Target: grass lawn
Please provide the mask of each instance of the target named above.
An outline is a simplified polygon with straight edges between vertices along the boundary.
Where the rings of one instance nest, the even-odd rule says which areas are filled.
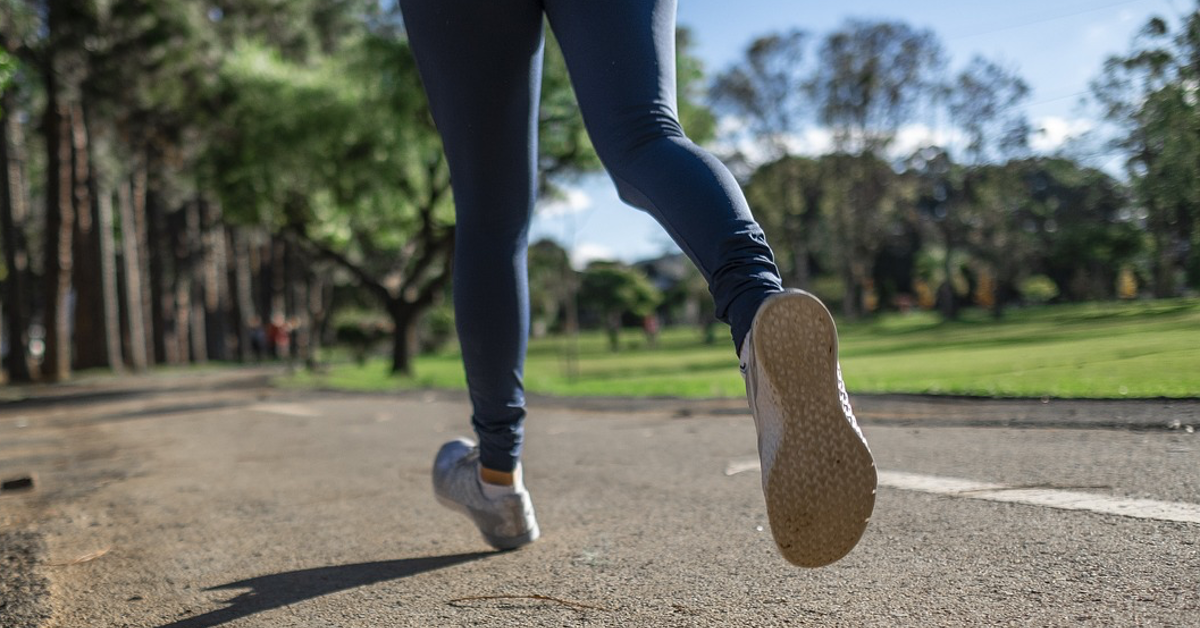
[[[1009,311],[1004,320],[995,321],[986,312],[968,311],[959,322],[943,322],[932,313],[891,314],[856,323],[839,322],[842,364],[848,388],[853,392],[881,392],[1015,396],[1096,397],[1200,397],[1200,299],[1048,306]],[[611,353],[599,332],[579,337],[573,377],[567,360],[569,341],[561,338],[532,340],[526,368],[526,387],[531,393],[601,396],[739,397],[744,390],[730,343],[723,338],[715,345],[705,345],[695,329],[664,330],[656,348],[649,348],[637,329],[624,332],[621,352]],[[299,374],[282,382],[286,385],[368,390],[424,388],[464,388],[465,382],[457,351],[417,358],[415,378],[391,378],[386,360],[376,359],[363,366],[336,362],[325,375]]]

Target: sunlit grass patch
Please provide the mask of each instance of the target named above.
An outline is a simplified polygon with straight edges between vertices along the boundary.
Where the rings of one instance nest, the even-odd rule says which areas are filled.
[[[959,321],[944,322],[934,313],[891,314],[855,323],[840,322],[842,362],[848,388],[854,392],[1123,398],[1138,397],[1200,397],[1200,299],[1051,306],[1010,310],[1001,321],[982,311],[967,311]],[[609,352],[605,336],[587,332],[574,341],[562,337],[531,341],[525,381],[529,392],[557,395],[618,396],[733,397],[744,394],[731,344],[723,333],[716,344],[706,345],[695,329],[668,329],[660,336],[657,348],[650,348],[637,330],[626,330],[619,353]],[[391,377],[386,360],[372,360],[361,366],[338,362],[324,375],[298,374],[286,384],[360,390],[465,387],[465,379],[457,351],[417,358],[414,378]]]

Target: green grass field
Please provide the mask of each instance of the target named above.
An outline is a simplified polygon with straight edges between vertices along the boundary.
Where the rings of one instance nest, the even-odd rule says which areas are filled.
[[[851,392],[953,394],[994,396],[1131,398],[1136,397],[1200,397],[1200,299],[1137,302],[1050,306],[1012,310],[999,322],[984,312],[968,311],[959,322],[943,322],[933,313],[892,314],[853,324],[839,321],[842,365]],[[665,330],[656,348],[649,348],[637,329],[624,332],[621,352],[611,353],[600,333],[584,334],[576,342],[577,360],[567,360],[569,341],[560,337],[532,341],[526,369],[526,385],[529,392],[568,396],[630,396],[739,397],[744,390],[730,343],[723,337],[716,345],[705,345],[695,329]],[[464,388],[465,382],[457,352],[419,357],[414,378],[391,378],[388,363],[380,358],[361,366],[336,362],[325,375],[299,374],[282,383],[293,386],[370,390],[425,388]]]

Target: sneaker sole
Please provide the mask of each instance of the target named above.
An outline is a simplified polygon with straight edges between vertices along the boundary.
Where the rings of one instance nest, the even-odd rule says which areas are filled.
[[[808,568],[831,564],[849,553],[861,538],[873,510],[877,480],[876,470],[869,448],[844,415],[837,384],[838,346],[835,324],[827,308],[812,295],[797,291],[767,301],[756,318],[751,338],[769,387],[780,402],[784,423],[774,463],[768,471],[764,489],[770,526],[780,553],[791,563]]]
[[[533,527],[524,534],[513,537],[497,537],[489,535],[480,530],[481,535],[487,543],[497,550],[504,551],[515,550],[536,541],[540,536],[540,529],[535,522]],[[475,521],[474,516],[470,509],[457,502],[443,496],[435,491],[435,499],[443,507],[462,514]]]

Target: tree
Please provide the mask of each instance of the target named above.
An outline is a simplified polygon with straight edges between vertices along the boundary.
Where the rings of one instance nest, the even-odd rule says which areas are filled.
[[[784,276],[789,284],[802,288],[808,288],[813,273],[811,259],[821,247],[821,238],[829,234],[822,214],[833,211],[828,205],[833,194],[828,169],[828,160],[788,156],[758,167],[744,187],[747,199],[777,252],[777,261]]]
[[[807,68],[803,65],[808,36],[804,31],[794,30],[786,32],[767,35],[754,40],[746,49],[743,59],[717,76],[713,81],[712,100],[717,107],[744,121],[759,149],[764,151],[763,161],[777,160],[790,154],[792,141],[808,118],[809,96]]]
[[[641,317],[651,314],[662,299],[659,291],[653,287],[643,274],[633,269],[609,263],[593,263],[581,276],[579,298],[581,307],[591,309],[601,316],[609,338],[610,350],[619,351],[619,335],[622,317],[626,312]]]
[[[704,144],[715,137],[717,123],[715,114],[705,103],[704,87],[706,83],[704,66],[699,58],[693,52],[695,45],[691,31],[683,26],[676,29],[676,59],[677,103],[679,119],[689,138],[698,144]]]
[[[871,152],[860,154],[837,153],[823,158],[830,179],[828,203],[824,206],[830,236],[827,241],[828,255],[843,284],[842,310],[845,317],[856,318],[867,313],[866,300],[872,288],[874,265],[888,235],[894,230],[903,202],[898,176],[888,163]]]
[[[685,275],[663,294],[663,305],[672,308],[682,308],[683,319],[685,323],[696,326],[701,332],[705,343],[710,345],[716,343],[716,324],[719,322],[715,315],[715,306],[705,278],[693,264],[688,263],[683,266]]]
[[[951,122],[965,134],[967,142],[964,163],[977,164],[994,159],[1006,159],[1027,148],[1030,125],[1019,106],[1029,97],[1029,87],[1016,73],[982,57],[975,56],[946,89],[947,109]]]
[[[935,283],[939,308],[944,319],[952,320],[958,317],[960,289],[958,253],[966,242],[973,200],[970,196],[967,168],[953,162],[949,154],[944,149],[924,146],[906,160],[905,176],[912,181],[914,189],[914,206],[921,221],[942,245],[937,253],[938,268],[927,268],[923,278]]]
[[[919,105],[938,89],[937,76],[944,62],[940,44],[930,31],[915,29],[903,23],[853,20],[822,40],[813,87],[821,121],[831,129],[836,153],[831,158],[831,172],[841,189],[832,207],[831,234],[840,275],[844,284],[843,313],[852,318],[863,314],[863,298],[870,269],[889,227],[897,201],[891,185],[896,173],[881,158],[902,126],[912,120]]]
[[[746,121],[756,148],[763,151],[762,160],[768,164],[756,169],[746,187],[748,199],[778,251],[783,272],[794,286],[809,288],[810,277],[809,258],[814,248],[822,189],[817,161],[792,159],[791,147],[808,117],[810,98],[809,79],[804,61],[807,33],[795,30],[755,39],[747,49],[743,60],[718,76],[713,83],[713,100],[717,106]]]
[[[245,46],[237,51],[221,75],[228,113],[218,141],[208,155],[210,175],[223,203],[242,222],[265,225],[294,239],[306,250],[347,270],[363,288],[376,297],[392,319],[397,333],[393,346],[393,371],[410,373],[419,316],[435,303],[449,277],[449,261],[453,243],[449,175],[426,107],[412,57],[405,43],[367,37],[355,48],[337,57],[303,65],[291,63],[263,47]]]
[[[977,219],[978,199],[973,197],[972,183],[976,180],[971,171],[994,159],[1010,157],[1026,147],[1030,124],[1017,106],[1028,97],[1029,88],[1020,77],[997,64],[977,56],[945,88],[946,106],[951,122],[964,133],[967,143],[963,152],[963,165],[955,165],[944,150],[933,148],[922,149],[909,160],[910,170],[916,173],[919,188],[917,207],[940,241],[942,266],[938,297],[943,317],[948,320],[957,318],[959,291],[955,287],[957,253],[964,244],[969,224]],[[992,186],[1007,182],[1017,185],[1021,182],[1013,178],[998,177],[990,179]],[[1025,192],[1021,187],[1015,187],[1006,193],[1017,198]],[[995,269],[983,268],[980,274],[991,277]],[[1002,300],[988,296],[997,307],[1002,307]]]
[[[528,266],[532,327],[534,336],[543,335],[555,326],[564,313],[570,308],[570,301],[574,299],[578,281],[574,269],[571,267],[568,252],[552,240],[542,239],[530,245],[528,252]]]
[[[1142,238],[1129,212],[1128,190],[1111,176],[1099,170],[1082,167],[1069,160],[1057,158],[1037,158],[1017,161],[1009,165],[1020,172],[1024,185],[1025,220],[1038,241],[1035,251],[1040,260],[1031,265],[1056,283],[1058,293],[1073,301],[1115,298],[1118,274],[1141,250]]]
[[[1114,146],[1129,155],[1126,167],[1149,234],[1154,293],[1159,297],[1174,296],[1179,290],[1178,277],[1184,276],[1190,285],[1200,288],[1200,190],[1200,177],[1196,176],[1200,147],[1200,110],[1194,97],[1200,70],[1195,61],[1200,55],[1200,2],[1191,13],[1184,15],[1174,31],[1165,19],[1153,17],[1141,31],[1127,56],[1115,56],[1106,61],[1102,74],[1091,83],[1092,96],[1119,131]]]
[[[16,54],[23,46],[24,31],[31,20],[24,5],[4,2],[0,7],[3,25],[0,29],[0,140],[0,244],[4,254],[3,292],[0,297],[4,305],[0,328],[6,328],[9,349],[4,366],[10,381],[25,382],[32,380],[34,371],[30,362],[28,329],[30,321],[32,301],[30,259],[26,225],[30,212],[27,179],[27,154],[26,135],[22,118],[28,110],[20,91],[28,86],[29,79]]]
[[[45,9],[46,41],[39,58],[46,99],[42,120],[47,152],[45,278],[45,305],[46,349],[43,374],[53,380],[66,380],[71,373],[71,334],[70,299],[73,281],[76,227],[82,216],[85,222],[90,222],[89,148],[82,101],[82,86],[87,77],[88,63],[86,41],[89,33],[94,32],[95,6],[91,3],[69,2],[65,0],[48,0]]]
[[[879,153],[890,145],[900,127],[912,120],[921,104],[939,89],[938,78],[944,64],[943,52],[940,43],[931,31],[915,29],[904,23],[851,20],[840,29],[822,39],[813,87],[821,121],[832,130],[835,150],[852,154]]]

